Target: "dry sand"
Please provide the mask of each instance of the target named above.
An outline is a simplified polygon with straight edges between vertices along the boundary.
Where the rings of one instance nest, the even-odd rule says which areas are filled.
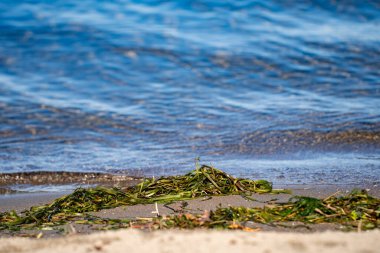
[[[368,232],[358,233],[329,232],[306,234],[263,232],[219,231],[206,231],[202,230],[188,231],[170,231],[144,232],[128,229],[129,230],[111,231],[89,235],[75,235],[52,239],[38,239],[16,238],[0,239],[0,253],[24,253],[31,252],[35,253],[52,252],[60,253],[75,252],[110,252],[115,253],[119,252],[160,253],[179,252],[183,253],[190,252],[216,252],[220,253],[229,252],[253,252],[257,253],[286,252],[318,253],[325,252],[349,253],[352,252],[365,253],[380,252],[380,230]]]

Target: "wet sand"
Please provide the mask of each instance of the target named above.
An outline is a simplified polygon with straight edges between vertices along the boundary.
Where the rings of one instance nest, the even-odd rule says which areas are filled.
[[[0,212],[15,210],[15,211],[20,212],[33,206],[35,206],[47,204],[58,198],[71,193],[72,192],[60,192],[56,193],[24,193],[4,194],[0,195]]]

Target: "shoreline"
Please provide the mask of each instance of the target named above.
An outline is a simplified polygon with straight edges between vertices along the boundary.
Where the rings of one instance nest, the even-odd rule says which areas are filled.
[[[14,184],[46,185],[47,183],[52,184],[76,184],[74,183],[83,184],[124,184],[129,185],[135,181],[140,181],[142,177],[133,176],[121,174],[117,174],[96,172],[78,172],[56,171],[36,171],[32,172],[24,172],[4,173],[0,173],[0,186],[8,186]]]
[[[6,195],[17,194],[48,193],[52,193],[51,189],[44,189],[47,187],[52,188],[56,188],[55,192],[70,192],[70,191],[80,187],[87,188],[99,186],[112,187],[119,187],[123,188],[135,185],[141,182],[144,178],[120,174],[85,172],[70,172],[60,171],[56,172],[44,171],[38,172],[28,172],[6,173],[0,173],[0,197]]]
[[[54,193],[44,187],[48,186],[52,188],[66,186],[67,189],[59,189],[59,192],[71,192],[73,189],[81,187],[87,188],[99,186],[124,188],[135,185],[150,177],[135,176],[126,174],[93,172],[77,172],[59,171],[55,172],[49,171],[37,171],[33,172],[0,173],[0,200],[3,195],[24,194]],[[275,184],[274,183],[273,188],[287,189],[313,189],[322,190],[326,189],[329,191],[336,188],[345,191],[355,189],[353,188],[371,190],[380,194],[380,184],[377,182],[366,182],[368,183],[348,184],[343,183],[343,184],[336,183],[322,184],[287,183]],[[23,187],[29,187],[32,191],[25,190]]]

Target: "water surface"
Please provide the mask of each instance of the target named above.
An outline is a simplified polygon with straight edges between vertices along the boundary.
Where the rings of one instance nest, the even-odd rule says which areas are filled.
[[[192,169],[196,156],[221,168],[236,176],[259,177],[279,183],[376,184],[380,182],[380,7],[379,1],[248,1],[173,1],[69,0],[13,1],[5,0],[0,2],[0,172],[50,171],[117,172],[151,176],[178,174]]]

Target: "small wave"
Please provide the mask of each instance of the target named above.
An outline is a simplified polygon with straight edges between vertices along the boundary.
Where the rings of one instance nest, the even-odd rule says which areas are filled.
[[[243,135],[237,149],[239,153],[269,154],[284,153],[289,153],[306,151],[327,152],[362,152],[365,150],[373,152],[380,149],[380,131],[367,132],[354,129],[350,131],[324,131],[318,132],[305,129],[306,130],[263,131],[259,131]]]

